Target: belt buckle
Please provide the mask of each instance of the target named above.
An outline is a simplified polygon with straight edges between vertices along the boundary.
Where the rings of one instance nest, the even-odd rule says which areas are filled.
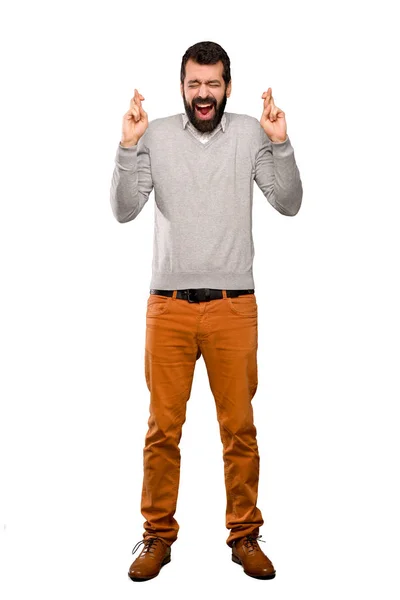
[[[197,292],[196,289],[187,289],[187,298],[189,302],[199,302],[199,300],[197,296]]]

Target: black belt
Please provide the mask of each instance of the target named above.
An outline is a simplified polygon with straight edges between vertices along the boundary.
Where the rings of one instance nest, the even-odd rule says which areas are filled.
[[[222,289],[199,288],[195,289],[191,289],[177,290],[176,298],[180,299],[184,299],[190,302],[200,302],[223,298]],[[253,294],[255,289],[248,289],[246,290],[226,290],[226,295],[229,297],[235,297],[246,294]],[[150,289],[150,294],[154,294],[168,296],[173,296],[174,290],[166,290]]]

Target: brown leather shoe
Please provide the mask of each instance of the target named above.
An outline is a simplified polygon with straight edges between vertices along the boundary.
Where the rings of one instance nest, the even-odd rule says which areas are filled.
[[[157,576],[164,565],[170,562],[171,558],[171,548],[161,537],[149,537],[138,542],[132,551],[133,555],[141,544],[145,544],[141,553],[131,565],[127,575],[134,581],[143,581],[151,579]]]
[[[271,561],[269,559],[262,551],[257,541],[261,536],[256,537],[249,535],[234,541],[232,547],[232,561],[238,564],[242,565],[245,573],[250,576],[261,579],[271,579],[275,577],[276,572]]]

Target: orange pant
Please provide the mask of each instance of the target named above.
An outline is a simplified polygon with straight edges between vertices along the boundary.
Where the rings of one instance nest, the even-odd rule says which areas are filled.
[[[258,338],[257,305],[254,293],[230,298],[223,289],[223,298],[198,303],[176,298],[176,289],[172,297],[150,294],[148,298],[146,320],[145,369],[147,386],[150,392],[150,414],[144,450],[144,473],[141,506],[141,512],[145,518],[143,538],[158,535],[171,544],[177,539],[179,526],[174,517],[177,503],[180,473],[180,455],[179,444],[186,415],[186,404],[190,396],[196,361],[203,355],[207,370],[211,390],[215,400],[223,450],[224,472],[227,501],[226,510],[226,527],[231,531],[226,542],[231,547],[234,540],[248,534],[259,535],[259,527],[264,523],[260,510],[256,506],[258,492],[259,456],[251,402],[257,388],[257,356]]]

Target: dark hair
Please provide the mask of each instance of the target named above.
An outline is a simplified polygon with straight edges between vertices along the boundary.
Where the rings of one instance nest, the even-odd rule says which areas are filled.
[[[228,55],[225,51],[219,44],[209,41],[203,41],[195,44],[188,48],[182,58],[180,79],[183,85],[186,73],[186,63],[190,58],[199,64],[215,64],[221,60],[223,64],[223,71],[222,75],[226,86],[228,85],[231,79],[230,64],[230,60]]]

